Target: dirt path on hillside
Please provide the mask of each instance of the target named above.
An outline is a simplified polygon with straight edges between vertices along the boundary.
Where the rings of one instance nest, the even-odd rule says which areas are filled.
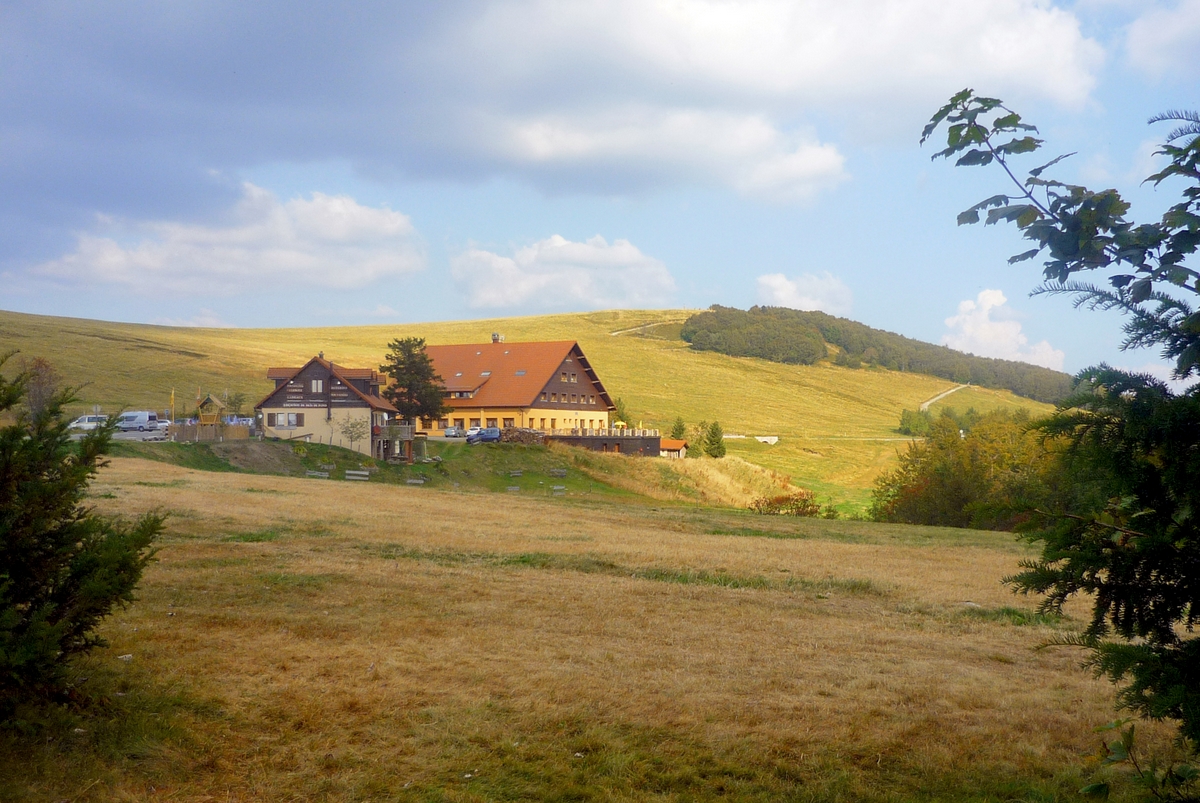
[[[932,404],[962,389],[969,387],[967,384],[962,384],[943,392],[920,404],[919,409],[922,412],[927,411]]]

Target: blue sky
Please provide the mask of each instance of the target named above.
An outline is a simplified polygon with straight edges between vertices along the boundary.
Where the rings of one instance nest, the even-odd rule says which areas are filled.
[[[1121,353],[1118,316],[1072,310],[1067,300],[1027,297],[1041,275],[1035,262],[1009,268],[1006,257],[1025,248],[1013,229],[955,226],[956,212],[1006,187],[999,171],[955,169],[916,144],[922,125],[948,96],[966,86],[1004,99],[1042,130],[1048,155],[1077,150],[1058,175],[1091,186],[1116,186],[1134,202],[1134,218],[1155,218],[1178,194],[1178,188],[1142,186],[1165,126],[1147,127],[1146,118],[1167,108],[1200,108],[1200,0],[1042,2],[1038,0],[782,2],[521,1],[507,2],[332,4],[213,2],[0,5],[0,309],[116,320],[189,325],[290,326],[428,321],[612,308],[778,305],[824,310],[925,340],[1074,371],[1102,360],[1137,369],[1160,362],[1152,352]]]

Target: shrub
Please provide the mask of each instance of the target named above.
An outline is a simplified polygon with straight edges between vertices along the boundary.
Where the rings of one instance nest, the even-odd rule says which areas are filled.
[[[62,408],[76,399],[72,391],[57,391],[47,398],[40,411],[18,409],[30,375],[23,372],[10,382],[0,375],[0,419],[10,414],[10,423],[0,427],[0,722],[9,719],[20,705],[61,698],[69,689],[68,670],[71,659],[103,643],[94,631],[103,617],[132,601],[134,589],[152,555],[152,544],[162,530],[163,516],[149,513],[132,524],[99,516],[82,504],[88,483],[101,465],[117,421],[114,416],[107,426],[85,435],[78,444],[72,444]]]
[[[749,508],[760,514],[767,515],[785,515],[807,517],[823,516],[824,512],[816,499],[815,493],[805,488],[795,493],[756,499]]]

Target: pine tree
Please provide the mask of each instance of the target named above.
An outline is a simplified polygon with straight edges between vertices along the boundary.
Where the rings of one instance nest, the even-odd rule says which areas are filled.
[[[718,458],[724,457],[726,453],[723,431],[718,421],[714,421],[709,427],[703,446],[703,450],[709,457]]]
[[[104,617],[133,601],[133,592],[152,554],[152,545],[162,529],[164,516],[149,513],[132,523],[99,516],[82,504],[89,481],[102,465],[117,419],[72,444],[63,408],[75,400],[72,390],[59,390],[47,397],[40,411],[19,408],[31,376],[23,372],[10,382],[0,375],[0,420],[8,415],[11,422],[0,427],[0,722],[10,718],[19,705],[60,698],[69,689],[68,670],[71,659],[104,642],[94,631]],[[8,357],[0,357],[1,368]]]
[[[670,433],[670,437],[677,440],[684,439],[686,435],[686,427],[685,423],[681,417],[677,417],[673,425]]]

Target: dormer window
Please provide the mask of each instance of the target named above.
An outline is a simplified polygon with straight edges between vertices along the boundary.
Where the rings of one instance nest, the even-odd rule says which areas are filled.
[[[482,377],[486,377],[490,376],[491,372],[489,371],[484,371],[479,375]]]
[[[526,375],[526,371],[524,370],[517,370],[515,373],[516,376],[522,376]]]

